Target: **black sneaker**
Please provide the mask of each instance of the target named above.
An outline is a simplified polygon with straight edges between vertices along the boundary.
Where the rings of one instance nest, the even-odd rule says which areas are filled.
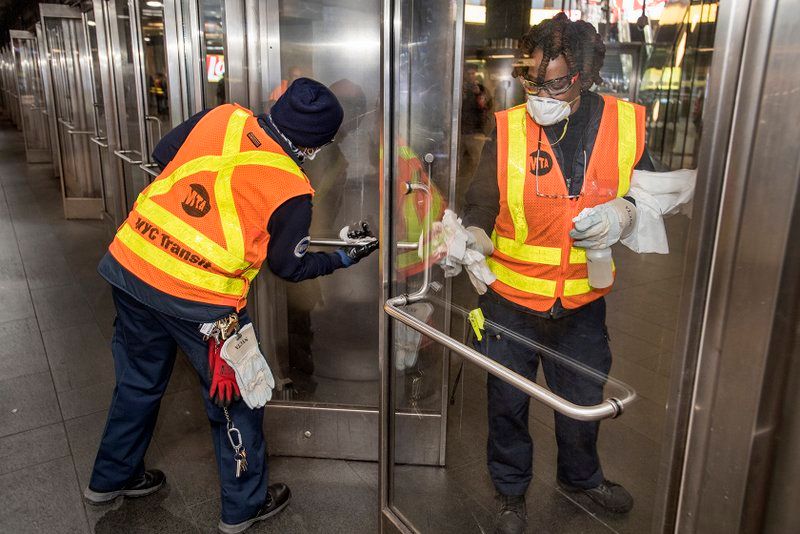
[[[143,497],[154,493],[161,489],[165,484],[166,478],[162,470],[146,470],[142,475],[133,480],[120,490],[105,492],[94,491],[90,486],[85,489],[84,494],[87,501],[92,504],[103,504],[112,501],[120,496],[133,497]]]
[[[255,523],[269,518],[277,514],[287,506],[291,498],[291,492],[287,485],[280,483],[269,485],[266,501],[254,517],[243,522],[235,524],[230,524],[224,523],[221,519],[218,525],[218,530],[224,534],[237,534],[246,530]]]
[[[581,493],[587,496],[605,510],[614,513],[622,514],[628,512],[633,508],[634,500],[630,493],[623,486],[605,479],[601,484],[594,488],[586,489],[570,485],[558,480],[558,485],[565,491],[571,493]]]
[[[524,495],[516,496],[498,494],[498,499],[500,502],[500,508],[496,519],[495,528],[495,534],[523,534],[527,525],[527,515]]]

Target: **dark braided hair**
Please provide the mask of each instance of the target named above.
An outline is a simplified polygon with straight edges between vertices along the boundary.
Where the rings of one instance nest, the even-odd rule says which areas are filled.
[[[594,84],[601,85],[600,68],[602,67],[605,55],[605,46],[600,35],[590,23],[581,20],[571,21],[564,12],[560,12],[551,19],[546,20],[530,28],[521,39],[520,47],[526,56],[531,56],[536,48],[542,48],[543,58],[535,80],[543,83],[548,62],[563,53],[571,75],[579,71],[581,90],[587,90]],[[515,77],[527,75],[528,67],[515,67],[512,74]]]

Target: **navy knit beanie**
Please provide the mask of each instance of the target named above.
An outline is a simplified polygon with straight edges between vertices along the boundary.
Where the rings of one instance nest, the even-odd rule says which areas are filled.
[[[343,110],[335,95],[324,85],[314,80],[307,78],[297,78],[271,108],[270,113],[273,122],[277,127],[296,147],[305,148],[318,148],[333,140],[343,120]]]

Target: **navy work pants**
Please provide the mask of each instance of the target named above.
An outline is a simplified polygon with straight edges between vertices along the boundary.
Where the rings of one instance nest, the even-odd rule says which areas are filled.
[[[198,330],[199,324],[163,314],[141,303],[123,291],[113,288],[113,296],[117,313],[112,348],[115,365],[116,383],[104,433],[96,459],[90,483],[92,490],[103,492],[119,490],[145,470],[143,460],[154,431],[161,400],[171,375],[178,346],[186,354],[199,377],[201,390],[210,424],[221,486],[222,520],[230,524],[241,522],[254,516],[266,499],[268,482],[266,447],[262,431],[263,409],[251,410],[242,401],[233,403],[228,410],[235,425],[239,430],[247,453],[248,468],[239,479],[235,478],[234,452],[228,439],[224,411],[209,400],[208,392],[210,387],[207,344]],[[241,324],[249,322],[246,313],[240,313]]]
[[[476,349],[526,378],[535,380],[540,360],[549,389],[577,405],[593,405],[602,402],[604,382],[611,365],[611,356],[605,324],[606,304],[602,298],[583,307],[573,314],[557,319],[545,318],[527,313],[496,295],[485,295],[481,300],[481,308],[486,319],[525,338],[535,341],[599,372],[602,377],[592,376],[560,363],[557,359],[514,340],[500,330],[487,325],[482,341],[475,341]],[[490,475],[497,490],[505,495],[524,495],[531,481],[533,444],[528,427],[530,397],[515,387],[489,374],[487,385],[489,431],[487,457]],[[562,482],[585,489],[597,487],[604,479],[597,452],[598,422],[578,421],[555,412],[555,433],[558,447],[557,476]]]

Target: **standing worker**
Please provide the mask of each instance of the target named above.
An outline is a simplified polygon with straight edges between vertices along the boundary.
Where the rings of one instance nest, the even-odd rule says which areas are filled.
[[[268,115],[254,116],[251,111],[229,103],[197,114],[165,135],[152,155],[163,171],[141,194],[100,263],[99,272],[111,285],[117,313],[112,347],[117,379],[108,418],[85,497],[96,505],[122,496],[139,497],[154,493],[165,484],[165,475],[157,470],[146,470],[143,462],[156,422],[159,407],[180,346],[198,373],[212,432],[221,487],[222,516],[218,528],[223,533],[237,533],[281,511],[292,496],[286,484],[268,485],[266,448],[262,431],[263,407],[275,383],[255,340],[245,306],[249,287],[264,262],[280,278],[295,282],[332,273],[336,269],[353,265],[379,247],[365,222],[348,234],[354,244],[330,253],[308,253],[313,190],[301,166],[335,138],[344,114],[335,96],[317,81],[301,77],[279,98]]]
[[[612,364],[605,321],[607,294],[613,281],[609,247],[620,240],[638,252],[667,252],[647,245],[647,224],[662,225],[661,213],[643,215],[630,188],[634,169],[653,171],[653,164],[645,148],[645,115],[643,107],[589,91],[593,84],[599,84],[605,49],[600,36],[589,22],[570,20],[562,13],[531,28],[521,39],[523,58],[513,71],[527,93],[527,103],[496,113],[496,133],[486,146],[464,207],[463,224],[470,235],[468,246],[486,256],[491,275],[490,288],[479,300],[485,319],[554,350],[606,376]],[[496,533],[523,533],[528,522],[524,496],[532,478],[532,441],[528,427],[530,397],[515,387],[489,374],[487,386],[489,431],[486,461],[500,501]],[[558,448],[557,483],[564,491],[584,494],[607,512],[627,513],[634,501],[627,489],[605,478],[597,452],[598,422],[583,422],[555,413],[555,431]],[[497,331],[481,337],[475,348],[512,370],[534,381],[540,359],[550,390],[578,405],[595,405],[603,400],[603,381],[537,353]],[[608,284],[593,286],[587,271],[587,251],[601,253],[606,259]]]

